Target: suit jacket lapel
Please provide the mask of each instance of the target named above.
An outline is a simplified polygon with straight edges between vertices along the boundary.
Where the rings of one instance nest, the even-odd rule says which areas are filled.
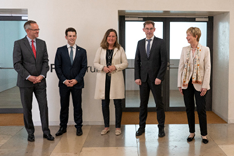
[[[113,58],[117,52],[118,50],[118,48],[114,48],[112,59],[113,61]]]
[[[40,55],[43,55],[41,48],[42,47],[41,42],[38,42],[40,41],[36,39],[36,59],[37,61],[39,57],[40,59]]]
[[[27,47],[29,52],[33,57],[35,59],[32,49],[26,36],[24,39],[24,43],[26,47]]]
[[[144,54],[143,55],[147,58],[148,58],[147,56],[145,44],[146,41],[144,40],[146,39],[142,40],[141,45],[142,43],[141,47],[143,47],[143,52]]]
[[[106,61],[106,52],[107,50],[106,49],[102,49],[101,56],[102,58],[103,56],[103,61],[105,62],[101,62],[102,64],[107,66]]]
[[[70,66],[72,66],[71,63],[69,54],[68,49],[66,44],[64,47],[64,48],[63,52],[64,51],[63,55],[65,60],[68,62],[69,62]],[[73,59],[73,63],[74,65],[74,61]]]
[[[77,60],[78,54],[80,50],[80,49],[77,45],[76,47],[76,51],[75,56],[73,61],[73,65]],[[69,56],[69,58],[70,58],[70,57]]]
[[[153,52],[152,49],[156,49],[155,48],[157,44],[157,38],[154,36],[153,42],[150,50],[150,54],[148,59],[149,59]]]

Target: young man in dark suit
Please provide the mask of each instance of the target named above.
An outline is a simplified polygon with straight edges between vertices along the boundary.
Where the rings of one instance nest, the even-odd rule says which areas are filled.
[[[75,44],[77,37],[77,31],[73,28],[67,28],[65,32],[65,37],[67,41],[67,45],[58,48],[56,53],[55,62],[55,67],[56,73],[59,79],[59,88],[61,108],[60,113],[60,128],[56,134],[56,136],[61,135],[66,132],[68,120],[69,110],[69,102],[70,92],[72,95],[74,111],[74,120],[76,124],[75,127],[77,128],[76,135],[79,136],[83,135],[82,128],[82,110],[81,106],[82,98],[82,88],[84,88],[84,82],[83,78],[86,72],[87,66],[87,59],[86,50],[80,47]]]
[[[32,105],[33,93],[34,93],[39,105],[43,133],[43,137],[49,140],[54,140],[54,137],[50,133],[48,122],[48,112],[46,92],[46,75],[49,69],[48,62],[48,55],[45,41],[41,40],[37,38],[39,34],[39,27],[35,21],[29,20],[24,24],[24,28],[27,34],[27,36],[22,39],[15,41],[14,45],[13,56],[14,67],[18,74],[17,85],[20,90],[21,101],[23,106],[23,110],[25,127],[28,133],[28,141],[32,142],[35,141],[34,132],[35,131],[32,119],[32,111],[31,113]]]
[[[158,135],[160,138],[165,136],[164,128],[165,118],[164,106],[162,102],[161,89],[161,83],[164,78],[167,66],[167,55],[166,48],[164,40],[161,39],[154,36],[155,29],[154,22],[150,21],[145,21],[143,30],[147,37],[138,42],[135,58],[135,82],[140,88],[140,110],[139,121],[140,119],[139,125],[140,127],[136,133],[136,137],[142,135],[145,131],[145,124],[146,124],[149,95],[151,89],[156,105],[159,132]]]

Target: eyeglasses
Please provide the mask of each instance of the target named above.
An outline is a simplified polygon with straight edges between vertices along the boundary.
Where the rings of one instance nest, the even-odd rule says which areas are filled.
[[[145,28],[145,30],[150,31],[154,30],[154,28]]]
[[[39,31],[41,29],[28,29],[34,31]]]

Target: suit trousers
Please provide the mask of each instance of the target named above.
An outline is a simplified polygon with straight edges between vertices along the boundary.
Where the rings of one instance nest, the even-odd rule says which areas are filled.
[[[20,91],[21,100],[23,108],[24,119],[25,127],[29,135],[30,134],[34,134],[35,131],[34,126],[32,119],[32,111],[31,113],[32,108],[33,92],[38,102],[40,112],[40,116],[41,120],[42,128],[44,134],[50,134],[50,132],[48,124],[48,109],[47,102],[46,87],[39,84],[36,84],[32,87],[19,87]]]
[[[110,100],[109,96],[110,94],[110,90],[111,76],[108,76],[108,74],[106,74],[105,91],[105,98],[106,99],[102,100],[102,109],[104,121],[105,127],[109,127],[109,119],[110,121],[109,112],[109,106]],[[116,128],[120,128],[121,127],[122,111],[122,99],[114,99],[113,102],[114,100],[115,110],[115,121],[116,119],[115,124]]]
[[[73,87],[59,87],[60,97],[60,102],[61,106],[60,113],[60,126],[66,128],[67,128],[68,118],[69,114],[69,110],[70,92],[72,95],[73,104],[74,116],[74,120],[76,124],[75,127],[77,128],[81,128],[82,126],[82,121],[83,123],[82,116],[82,109],[81,105],[82,101],[82,89],[77,89]]]
[[[147,76],[147,78],[146,82],[142,82],[142,83],[140,86],[140,113],[139,118],[140,124],[139,122],[140,128],[144,129],[145,128],[148,111],[148,104],[150,92],[151,89],[156,105],[156,110],[157,114],[158,126],[160,128],[164,128],[165,118],[164,104],[162,102],[161,88],[161,84],[159,85],[155,85],[155,82],[150,81],[149,76]]]
[[[200,94],[201,92],[196,90],[193,85],[192,82],[192,80],[191,79],[189,83],[187,89],[183,89],[184,99],[185,104],[186,108],[187,117],[188,119],[189,131],[190,133],[194,133],[195,131],[195,117],[194,110],[195,112],[194,95],[195,95],[197,110],[198,115],[199,119],[200,131],[202,136],[206,136],[207,134],[207,125],[206,108],[206,98],[205,100],[206,95],[205,93],[205,96],[200,96]]]

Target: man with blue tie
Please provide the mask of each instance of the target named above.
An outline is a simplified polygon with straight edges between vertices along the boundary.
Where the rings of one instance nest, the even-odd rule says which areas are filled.
[[[80,47],[75,44],[77,37],[77,31],[73,28],[67,28],[65,32],[65,37],[67,41],[67,45],[58,48],[56,53],[55,62],[55,67],[56,73],[59,79],[59,84],[60,102],[61,106],[60,115],[60,128],[56,134],[56,136],[59,136],[66,132],[68,120],[69,110],[69,104],[70,94],[71,92],[74,110],[74,120],[76,124],[75,126],[77,130],[76,133],[77,136],[81,136],[83,134],[82,129],[82,110],[81,106],[82,98],[82,88],[84,88],[84,82],[83,78],[86,72],[87,66],[87,57],[86,50]]]
[[[167,66],[167,54],[165,42],[161,39],[154,36],[155,29],[154,22],[150,21],[146,21],[143,25],[144,26],[143,30],[147,37],[143,39],[138,42],[135,58],[135,82],[140,88],[140,110],[139,121],[140,119],[139,126],[140,126],[137,132],[136,131],[136,136],[140,136],[145,132],[145,128],[147,116],[148,103],[150,90],[151,90],[155,100],[156,106],[158,125],[159,130],[158,135],[160,138],[165,136],[164,128],[165,118],[164,106],[162,102],[161,89],[161,83],[163,80],[166,72]]]

